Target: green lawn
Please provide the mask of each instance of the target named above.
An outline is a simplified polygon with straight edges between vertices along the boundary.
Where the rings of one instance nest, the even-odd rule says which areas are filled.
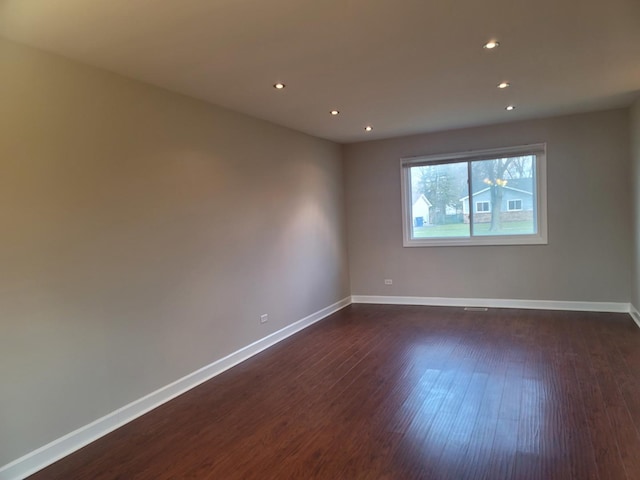
[[[453,237],[469,237],[469,224],[460,223],[459,224],[431,225],[413,228],[413,238]],[[489,232],[490,223],[482,223],[474,224],[474,235],[501,235],[506,234],[510,235],[525,234],[535,234],[533,221],[518,221],[516,222],[502,222],[501,229],[497,232]]]

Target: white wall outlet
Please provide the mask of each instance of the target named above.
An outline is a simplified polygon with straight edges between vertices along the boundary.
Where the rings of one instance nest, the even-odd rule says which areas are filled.
[[[268,322],[268,314],[262,314],[260,317],[260,323],[262,324]]]
[[[385,279],[384,282],[385,285],[391,285],[393,284],[393,280],[391,279]]]

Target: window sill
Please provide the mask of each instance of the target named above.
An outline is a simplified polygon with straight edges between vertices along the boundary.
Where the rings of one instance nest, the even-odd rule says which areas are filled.
[[[517,236],[511,235],[509,236],[485,236],[469,238],[428,238],[404,239],[403,247],[431,247],[454,246],[491,246],[514,245],[544,245],[548,244],[547,235],[525,235]]]

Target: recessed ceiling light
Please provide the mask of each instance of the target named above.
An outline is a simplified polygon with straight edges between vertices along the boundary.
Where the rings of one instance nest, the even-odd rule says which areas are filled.
[[[503,82],[499,84],[496,86],[500,89],[504,89],[509,87],[510,85],[510,83],[508,82]]]
[[[372,129],[372,126],[368,125],[363,129],[368,132],[372,131],[373,127]]]
[[[513,105],[509,105],[505,107],[505,110],[510,111],[514,110],[516,107]]]
[[[483,47],[483,48],[488,49],[493,49],[499,46],[500,45],[499,42],[495,41],[488,41]]]
[[[275,84],[274,83],[273,87],[278,90],[281,90],[285,88],[285,84],[279,82]]]
[[[330,113],[333,116],[335,116],[339,114],[340,113],[339,111],[334,109],[335,110],[331,110]]]

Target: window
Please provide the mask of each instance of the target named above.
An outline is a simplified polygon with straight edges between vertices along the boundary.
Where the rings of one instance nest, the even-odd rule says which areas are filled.
[[[522,201],[521,199],[517,199],[515,200],[508,200],[508,204],[507,209],[509,211],[521,211],[522,209]]]
[[[489,212],[489,207],[490,203],[488,201],[484,201],[482,202],[476,202],[476,212]]]
[[[404,246],[547,244],[546,209],[546,144],[531,145],[440,155],[405,158],[401,160],[402,178]]]

